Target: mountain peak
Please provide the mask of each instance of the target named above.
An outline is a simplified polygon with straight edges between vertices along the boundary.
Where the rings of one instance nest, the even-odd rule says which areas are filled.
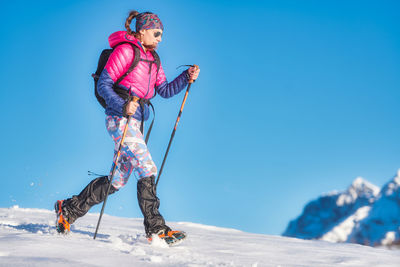
[[[375,196],[377,196],[379,194],[380,190],[380,188],[365,180],[361,177],[357,177],[353,182],[349,188],[348,191],[352,189],[357,191],[357,193],[362,193],[367,191],[371,191],[371,193]]]
[[[361,177],[357,177],[352,183],[352,186],[355,187],[359,187],[363,185],[363,183],[364,185],[366,181]]]
[[[393,180],[394,182],[395,183],[399,185],[400,185],[400,168],[397,172],[397,174],[394,178]]]
[[[375,200],[378,195],[380,191],[379,187],[376,186],[369,182],[365,180],[361,177],[357,177],[352,183],[347,190],[338,197],[337,202],[336,202],[338,206],[342,206],[348,204],[353,203],[359,198],[367,199],[371,203]]]
[[[384,196],[389,196],[394,194],[393,198],[398,198],[395,196],[397,191],[398,193],[400,189],[400,169],[399,169],[396,176],[382,188],[382,194],[386,195]],[[400,197],[400,194],[399,195]]]

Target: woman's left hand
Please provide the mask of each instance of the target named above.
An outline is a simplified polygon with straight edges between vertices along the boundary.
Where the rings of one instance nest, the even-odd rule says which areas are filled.
[[[200,71],[200,68],[197,66],[193,66],[189,68],[188,71],[190,80],[194,80],[193,81],[197,79]]]

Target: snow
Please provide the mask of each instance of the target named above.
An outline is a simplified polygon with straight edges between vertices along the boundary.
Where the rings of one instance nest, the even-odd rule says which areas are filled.
[[[386,196],[390,196],[394,194],[395,192],[395,191],[399,190],[400,186],[400,181],[399,170],[397,176],[394,177],[393,180],[384,187],[384,192],[382,193]]]
[[[396,237],[396,232],[392,231],[391,232],[387,232],[384,239],[382,241],[382,245],[389,245],[393,243],[395,241]]]
[[[380,248],[375,248],[353,244],[343,244],[320,241],[303,240],[292,238],[248,233],[233,229],[210,226],[187,222],[168,223],[173,229],[181,229],[188,233],[188,239],[177,246],[169,247],[156,238],[152,245],[148,243],[143,233],[142,219],[130,218],[121,218],[104,215],[97,239],[93,241],[93,235],[99,214],[88,214],[72,225],[72,232],[66,236],[57,234],[53,225],[55,220],[53,211],[40,209],[26,209],[15,206],[11,208],[0,208],[0,266],[192,266],[252,266],[256,267],[267,266],[305,266],[309,267],[318,266],[399,266],[400,260],[400,251]]]
[[[360,208],[355,212],[355,213],[347,218],[342,222],[336,226],[330,231],[321,237],[320,239],[323,240],[331,242],[345,242],[347,241],[349,236],[352,232],[357,223],[367,217],[371,208],[370,206],[365,206]]]

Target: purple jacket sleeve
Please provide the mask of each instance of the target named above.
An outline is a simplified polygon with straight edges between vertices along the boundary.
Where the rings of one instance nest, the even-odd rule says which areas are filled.
[[[188,71],[186,70],[185,70],[171,82],[169,84],[167,80],[166,80],[160,84],[155,86],[156,91],[161,97],[165,98],[169,98],[177,94],[181,91],[188,85],[189,79]]]
[[[126,101],[117,94],[113,89],[114,82],[108,73],[109,72],[105,69],[104,69],[101,74],[99,78],[97,86],[97,90],[99,94],[105,101],[107,106],[106,113],[110,113],[115,114],[120,116],[124,115],[123,112]]]

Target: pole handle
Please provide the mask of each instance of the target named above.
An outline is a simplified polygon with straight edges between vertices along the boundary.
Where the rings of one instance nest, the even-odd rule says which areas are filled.
[[[194,68],[199,69],[199,66],[195,64],[193,64],[192,67],[196,67]],[[195,80],[191,79],[189,81],[190,84],[195,82]]]
[[[128,113],[127,111],[130,107],[131,109],[132,102],[136,103],[139,102],[140,98],[136,96],[130,96],[129,100],[128,100],[129,102],[127,103],[126,110],[127,115],[130,116],[134,114],[132,113]]]

